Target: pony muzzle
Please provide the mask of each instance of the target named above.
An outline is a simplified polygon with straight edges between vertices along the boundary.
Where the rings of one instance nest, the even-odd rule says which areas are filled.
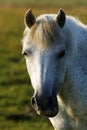
[[[41,97],[33,96],[31,100],[32,105],[35,110],[36,111],[38,115],[43,115],[49,117],[53,117],[57,115],[58,111],[58,106],[57,99],[55,96],[55,98],[51,96],[47,98],[45,97],[47,96],[43,97],[39,96]]]

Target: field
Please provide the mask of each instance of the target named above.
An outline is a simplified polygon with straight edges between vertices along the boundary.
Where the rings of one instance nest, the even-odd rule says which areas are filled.
[[[25,13],[28,8],[32,8],[36,16],[43,13],[57,13],[60,6],[52,6],[52,3],[48,9],[48,4],[44,5],[40,5],[41,10],[39,12],[39,6],[32,5],[18,5],[17,7],[17,2],[15,6],[15,4],[7,5],[2,4],[2,6],[0,6],[0,130],[38,130],[36,129],[43,130],[53,130],[53,128],[51,124],[47,118],[37,116],[33,111],[30,104],[30,100],[33,93],[33,90],[30,84],[30,80],[26,70],[25,61],[24,57],[21,55],[22,47],[22,43],[21,43],[24,27],[24,21],[23,23],[24,15]],[[82,2],[86,5],[84,6],[71,4],[73,5],[68,7],[63,5],[62,6],[66,13],[74,16],[78,16],[80,20],[86,24],[87,22],[87,6],[86,8],[87,1],[85,0]],[[0,2],[4,3],[4,0],[0,1]]]
[[[87,0],[64,0],[66,1],[62,0],[57,0],[56,2],[53,0],[37,0],[39,1],[35,0],[17,0],[19,1],[15,0],[0,0],[0,4],[12,4],[13,6],[13,4],[17,5],[21,5],[34,4],[36,5],[41,4],[50,5],[48,4],[52,5],[56,5],[67,6],[75,5],[73,6],[78,5],[87,5]]]

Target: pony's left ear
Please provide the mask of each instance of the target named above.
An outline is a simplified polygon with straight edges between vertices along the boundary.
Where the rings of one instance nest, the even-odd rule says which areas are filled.
[[[26,27],[27,25],[30,29],[36,22],[36,19],[34,15],[33,14],[31,9],[29,9],[25,14],[24,20]]]
[[[60,9],[56,18],[56,21],[61,28],[63,28],[64,24],[65,24],[66,18],[65,12],[61,9]]]

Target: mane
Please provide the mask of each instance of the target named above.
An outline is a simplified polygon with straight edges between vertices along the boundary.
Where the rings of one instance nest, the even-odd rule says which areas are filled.
[[[64,30],[65,34],[68,34],[66,35],[70,37],[70,42],[69,47],[70,53],[72,56],[72,58],[74,54],[75,55],[78,51],[78,47],[79,45],[77,44],[80,44],[81,37],[80,39],[81,34],[80,34],[85,28],[86,30],[86,27],[79,19],[72,16],[66,16],[66,22]]]
[[[46,46],[50,46],[56,43],[58,43],[59,38],[60,40],[61,35],[65,36],[64,37],[65,40],[67,36],[69,39],[70,37],[71,42],[71,46],[72,50],[74,50],[73,52],[77,51],[77,42],[79,34],[80,27],[81,28],[85,28],[85,25],[80,22],[79,20],[74,17],[70,16],[66,16],[66,22],[62,30],[61,28],[60,28],[56,22],[56,16],[55,14],[53,15],[42,15],[38,17],[36,22],[32,27],[30,30],[28,27],[26,27],[24,35],[26,36],[26,34],[28,38],[29,36],[29,40],[31,44],[33,40],[34,45],[35,44],[37,44],[41,45],[45,47]]]
[[[31,28],[30,33],[30,41],[32,41],[38,44],[42,44],[45,48],[45,46],[49,46],[53,45],[54,42],[55,44],[58,40],[60,36],[59,31],[59,27],[55,20],[53,19],[51,19],[53,18],[49,16],[45,16],[43,17],[39,17],[36,22],[34,26]]]

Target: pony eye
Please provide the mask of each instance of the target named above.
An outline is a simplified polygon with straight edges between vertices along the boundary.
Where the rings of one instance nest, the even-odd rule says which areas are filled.
[[[26,56],[30,56],[34,53],[34,49],[33,48],[29,48],[28,50],[22,52],[23,55]]]
[[[59,58],[62,58],[65,54],[65,50],[62,50],[58,55]]]
[[[22,52],[22,55],[27,56],[28,56],[27,52]]]

